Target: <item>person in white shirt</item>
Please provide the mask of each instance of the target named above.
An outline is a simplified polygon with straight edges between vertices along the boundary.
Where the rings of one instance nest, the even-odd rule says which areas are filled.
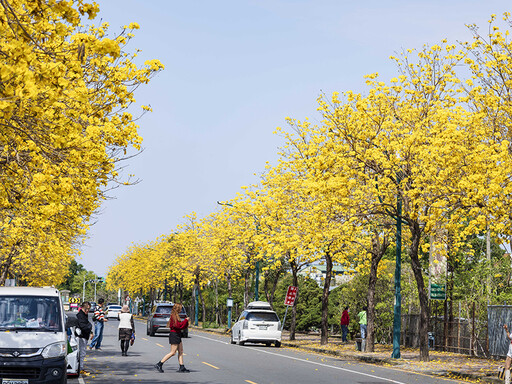
[[[134,324],[133,315],[129,311],[129,307],[126,305],[124,305],[121,310],[121,314],[120,312],[118,316],[119,322],[118,330],[119,328],[119,339],[121,343],[121,348],[122,356],[128,356],[127,352],[130,345],[130,340],[132,339],[132,335],[135,336],[135,328]]]
[[[512,359],[512,333],[509,333],[508,328],[506,324],[504,324],[503,327],[505,329],[507,336],[510,341],[508,350],[505,363],[505,384],[510,384],[511,374],[510,370]]]

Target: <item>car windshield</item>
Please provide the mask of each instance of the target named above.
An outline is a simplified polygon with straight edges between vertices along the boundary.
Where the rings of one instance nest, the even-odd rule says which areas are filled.
[[[172,309],[172,306],[157,306],[156,309],[155,313],[162,314],[170,314]]]
[[[268,321],[277,322],[280,320],[279,319],[276,313],[272,312],[249,312],[246,317],[246,320],[257,321]]]
[[[60,303],[58,297],[22,296],[0,296],[0,331],[11,330],[33,330],[45,332],[63,332]]]

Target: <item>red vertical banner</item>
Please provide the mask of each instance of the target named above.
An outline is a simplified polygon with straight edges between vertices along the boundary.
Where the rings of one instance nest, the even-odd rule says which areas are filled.
[[[298,290],[298,287],[293,286],[289,286],[288,289],[285,299],[284,304],[288,306],[293,306],[294,302],[295,302]]]

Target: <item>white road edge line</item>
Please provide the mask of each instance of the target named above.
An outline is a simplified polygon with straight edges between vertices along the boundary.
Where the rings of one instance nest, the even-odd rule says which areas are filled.
[[[82,377],[78,377],[78,380],[79,384],[85,384],[85,382]]]
[[[280,357],[300,361],[302,362],[320,366],[334,369],[352,373],[377,379],[386,381],[397,384],[408,384],[402,382],[378,376],[344,368],[334,366],[313,361],[303,359],[289,356],[285,356],[277,353],[267,351],[260,349],[256,349],[258,350],[253,349],[253,351],[261,352]],[[226,344],[230,344],[230,343],[219,340],[214,339],[196,334],[194,336],[221,343]],[[251,348],[247,348],[247,350],[251,350]]]

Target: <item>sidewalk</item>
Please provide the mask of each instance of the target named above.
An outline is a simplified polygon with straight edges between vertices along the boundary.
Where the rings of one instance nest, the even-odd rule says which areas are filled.
[[[360,361],[367,363],[391,366],[401,369],[436,376],[446,377],[452,379],[459,379],[467,382],[490,383],[504,383],[497,376],[498,368],[504,365],[504,360],[492,360],[448,352],[429,351],[430,362],[419,362],[419,349],[401,348],[401,359],[391,359],[392,346],[376,344],[374,353],[369,353],[357,351],[355,340],[344,344],[340,338],[334,337],[329,338],[329,344],[324,346],[320,345],[320,336],[297,334],[295,341],[289,341],[289,335],[288,331],[283,331],[282,346],[290,347],[313,352],[337,356],[344,360]],[[216,333],[226,334],[225,329],[207,329],[191,326],[191,328]]]

